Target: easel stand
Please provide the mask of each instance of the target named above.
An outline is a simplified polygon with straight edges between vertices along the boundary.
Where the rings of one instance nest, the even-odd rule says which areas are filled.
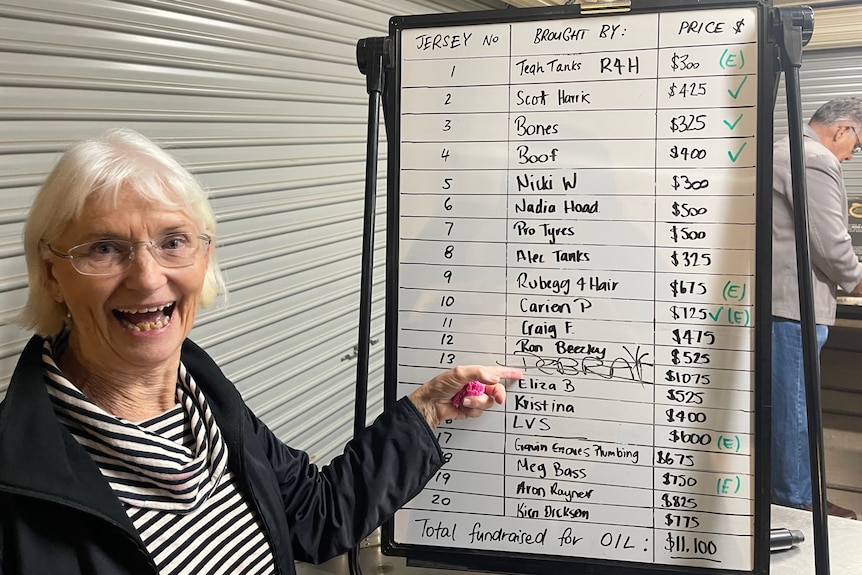
[[[378,37],[362,39],[357,44],[356,55],[358,68],[366,77],[367,90],[369,97],[368,108],[364,216],[361,273],[359,335],[357,350],[356,394],[354,417],[354,436],[358,435],[365,427],[365,419],[367,408],[367,385],[370,349],[371,307],[373,284],[373,257],[376,207],[377,165],[380,109],[385,82],[385,69],[388,65],[390,38]],[[361,571],[359,564],[359,550],[356,546],[350,551],[348,563],[351,575],[358,575]]]
[[[793,202],[803,359],[806,395],[812,494],[815,571],[817,575],[830,574],[828,535],[820,390],[820,374],[816,340],[816,323],[814,311],[811,264],[809,246],[807,188],[804,144],[803,140],[799,69],[801,65],[802,49],[813,32],[813,14],[810,7],[777,8],[774,12],[774,28],[779,49],[779,67],[784,72],[788,115]]]
[[[380,107],[384,85],[388,38],[377,37],[360,40],[357,45],[357,63],[361,72],[366,76],[369,99],[368,108],[364,216],[360,303],[359,340],[357,351],[357,398],[355,408],[354,431],[356,435],[364,429],[367,399],[367,380],[369,360],[371,309],[373,278],[373,259],[377,177],[378,131]]]
[[[805,7],[772,9],[769,25],[775,40],[777,64],[786,73],[790,131],[797,256],[799,271],[799,287],[808,415],[814,509],[814,538],[817,575],[829,575],[825,492],[823,488],[823,457],[819,391],[819,370],[816,353],[816,334],[813,313],[811,270],[808,246],[808,224],[805,182],[805,162],[802,136],[798,74],[804,37],[813,31],[812,9]],[[369,97],[364,232],[363,239],[362,276],[357,374],[356,433],[364,428],[370,328],[374,225],[376,205],[378,128],[381,99],[390,134],[397,141],[399,126],[385,113],[396,111],[395,91],[386,80],[386,71],[393,70],[392,80],[397,77],[394,39],[387,37],[362,39],[357,43],[357,65],[366,78]],[[456,553],[443,559],[444,563],[479,570],[479,566],[506,573],[514,567],[506,556],[478,552],[474,553]],[[430,551],[412,541],[400,542],[395,554],[416,551],[411,557],[418,564],[428,566],[441,561],[435,550]],[[515,562],[522,572],[540,572],[547,565],[555,565],[548,572],[566,569],[568,558],[550,556],[547,561],[532,563],[519,557]],[[409,21],[402,19],[390,23],[391,30],[423,26],[418,17]],[[391,219],[398,212],[397,186],[386,211]],[[354,549],[349,562],[351,575],[356,575],[359,569],[358,550]],[[701,0],[675,0],[663,4],[692,4],[701,7]],[[609,573],[605,566],[588,566],[584,572]],[[399,287],[387,278],[387,302],[392,301],[390,291]],[[388,253],[388,270],[398,263],[397,254]],[[387,334],[391,333],[394,314],[387,310]],[[761,433],[758,446],[768,447],[768,438]],[[767,558],[756,566],[759,573],[769,565]],[[390,161],[390,185],[397,180]],[[771,2],[758,0],[760,9]],[[387,358],[387,369],[396,363]],[[559,16],[549,10],[543,16]],[[518,12],[519,18],[533,13]],[[482,24],[468,19],[467,25]],[[392,380],[391,373],[387,371],[387,381]],[[451,17],[442,23],[452,24]],[[769,530],[767,519],[763,530]],[[704,4],[719,3],[715,0]]]

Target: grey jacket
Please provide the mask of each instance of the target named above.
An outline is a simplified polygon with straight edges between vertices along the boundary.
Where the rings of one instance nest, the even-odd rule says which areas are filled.
[[[846,291],[852,291],[862,279],[862,268],[854,252],[848,229],[848,206],[841,165],[835,155],[822,145],[815,131],[810,126],[804,125],[804,134],[809,224],[809,245],[813,273],[812,282],[816,324],[834,325],[836,313],[836,286],[840,285]],[[795,320],[800,320],[793,216],[791,180],[788,137],[784,137],[774,144],[772,248],[772,315]]]

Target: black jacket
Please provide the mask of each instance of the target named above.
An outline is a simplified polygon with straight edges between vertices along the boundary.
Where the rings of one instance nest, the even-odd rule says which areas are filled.
[[[307,454],[285,446],[245,405],[236,389],[204,351],[187,339],[183,346],[182,360],[206,396],[229,449],[229,465],[238,478],[242,490],[261,519],[275,556],[277,574],[295,574],[294,560],[320,563],[353,547],[419,491],[442,464],[442,454],[432,432],[414,406],[404,398],[392,406],[359,436],[348,444],[343,455],[321,470],[310,463]],[[43,339],[34,336],[23,351],[0,409],[0,575],[76,575],[153,574],[158,573],[134,527],[95,463],[55,416],[44,382],[41,355]]]

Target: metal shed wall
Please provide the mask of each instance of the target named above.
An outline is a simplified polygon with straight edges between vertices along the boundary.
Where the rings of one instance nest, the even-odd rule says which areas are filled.
[[[803,122],[807,122],[811,116],[821,105],[834,98],[851,96],[862,97],[862,45],[838,49],[808,50],[803,52],[802,66],[800,70],[800,88]],[[858,156],[842,164],[846,188],[849,194],[862,195],[862,157]],[[779,85],[774,117],[776,138],[787,134],[787,102],[783,75]]]
[[[102,0],[0,0],[0,383],[1,399],[28,334],[12,323],[27,294],[21,233],[29,202],[59,154],[70,142],[117,125],[136,129],[169,148],[208,187],[219,222],[217,252],[228,279],[229,305],[201,313],[191,337],[206,348],[235,382],[251,407],[279,436],[323,463],[341,450],[352,429],[361,258],[367,102],[365,82],[354,61],[357,39],[388,34],[388,20],[393,15],[502,8],[495,0]],[[385,169],[382,145],[377,223],[369,415],[379,412],[382,402]]]

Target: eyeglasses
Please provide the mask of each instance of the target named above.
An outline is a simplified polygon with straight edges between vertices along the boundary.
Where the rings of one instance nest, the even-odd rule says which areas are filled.
[[[851,126],[851,130],[853,131],[856,141],[854,148],[852,149],[852,153],[855,154],[862,152],[862,142],[860,142],[859,136],[856,128]]]
[[[132,260],[136,257],[138,244],[146,244],[155,261],[164,267],[177,268],[190,266],[204,253],[206,247],[213,241],[210,236],[185,233],[172,233],[155,240],[145,240],[136,242],[114,239],[102,239],[73,246],[67,253],[59,252],[49,244],[46,245],[55,256],[69,260],[74,269],[82,275],[95,276],[107,276],[122,273],[130,268]]]

